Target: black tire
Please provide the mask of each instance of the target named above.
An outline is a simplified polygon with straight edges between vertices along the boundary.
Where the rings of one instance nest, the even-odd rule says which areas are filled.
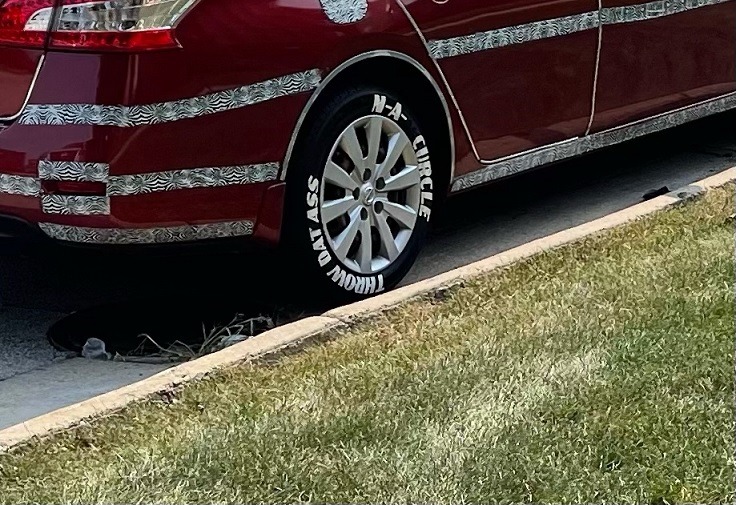
[[[408,96],[376,86],[362,86],[345,90],[326,100],[303,130],[296,156],[288,170],[284,238],[292,272],[302,278],[303,292],[311,297],[337,302],[349,302],[368,297],[393,288],[403,279],[414,263],[424,242],[428,230],[435,193],[439,188],[431,173],[432,136],[422,115],[418,114],[419,109]],[[323,240],[322,218],[319,212],[320,187],[325,166],[335,143],[344,130],[357,119],[374,114],[390,117],[409,137],[421,168],[421,209],[411,237],[398,257],[385,269],[370,275],[364,275],[341,262],[331,249],[327,240]]]

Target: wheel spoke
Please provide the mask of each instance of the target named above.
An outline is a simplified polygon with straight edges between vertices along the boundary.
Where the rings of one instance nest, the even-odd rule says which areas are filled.
[[[389,261],[393,261],[398,257],[399,253],[395,243],[393,235],[384,215],[380,214],[375,214],[375,221],[378,229],[381,242],[381,250]]]
[[[351,211],[357,207],[358,203],[353,197],[352,194],[344,198],[325,202],[322,206],[321,213],[323,221],[326,224]]]
[[[377,160],[380,148],[381,137],[383,121],[380,117],[371,117],[366,127],[366,131],[368,148],[368,154],[366,158],[366,164],[373,169],[377,164]]]
[[[361,226],[360,209],[355,209],[350,213],[349,218],[350,220],[348,226],[334,239],[335,249],[335,254],[344,262],[350,249],[354,242],[358,232]]]
[[[395,165],[409,142],[409,139],[404,132],[399,132],[390,137],[389,140],[386,158],[377,170],[376,177],[385,177]]]
[[[363,220],[360,227],[361,237],[361,242],[358,251],[357,260],[363,273],[368,273],[372,272],[372,241],[371,232],[372,228],[369,220]]]
[[[385,179],[385,185],[381,191],[383,192],[403,190],[419,184],[420,180],[419,170],[417,166],[407,166],[402,171],[395,175]]]
[[[331,183],[341,188],[343,188],[351,192],[358,188],[359,186],[351,175],[350,175],[341,167],[335,163],[330,161],[325,168],[324,175],[325,179]]]
[[[382,271],[397,261],[408,245],[418,220],[421,185],[420,171],[411,146],[412,141],[399,124],[386,117],[375,115],[367,115],[357,119],[343,131],[324,168],[321,190],[320,218],[331,249],[336,259],[346,267],[365,275]]]
[[[352,161],[358,171],[362,172],[364,161],[362,150],[354,127],[349,127],[343,134],[340,140],[340,146]]]
[[[381,200],[383,204],[383,210],[390,216],[398,222],[399,224],[408,229],[413,229],[415,224],[416,224],[417,214],[411,207],[386,200]]]

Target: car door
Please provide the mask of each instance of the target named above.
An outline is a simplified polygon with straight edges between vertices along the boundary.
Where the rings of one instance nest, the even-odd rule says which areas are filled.
[[[492,160],[583,135],[587,128],[591,115],[598,43],[598,1],[592,0],[401,0],[427,40],[430,53],[441,69],[457,102],[480,160]]]
[[[592,131],[600,131],[736,91],[736,2],[729,0],[673,0],[644,3],[639,0],[602,0],[602,41],[595,118]]]

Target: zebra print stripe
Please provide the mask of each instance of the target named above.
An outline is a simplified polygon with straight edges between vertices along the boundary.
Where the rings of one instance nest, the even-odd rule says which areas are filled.
[[[209,239],[235,237],[251,235],[255,224],[251,221],[233,221],[198,225],[187,225],[168,227],[142,228],[131,229],[82,227],[63,225],[51,223],[39,223],[40,228],[50,237],[62,241],[93,244],[115,244],[119,245],[134,244],[154,244],[178,242],[186,242]]]
[[[366,15],[368,7],[368,0],[320,0],[324,12],[331,21],[338,24],[347,24],[356,22],[362,20]]]
[[[718,4],[726,2],[731,0],[660,0],[639,5],[620,7],[606,8],[601,11],[601,21],[603,25],[643,21],[671,15],[699,8]]]
[[[196,97],[161,103],[128,106],[83,104],[29,104],[22,112],[18,122],[27,125],[62,125],[75,124],[126,127],[164,123],[197,117],[240,108],[270,100],[315,89],[321,81],[319,70],[310,70],[272,79],[234,89]]]
[[[41,200],[42,211],[47,214],[70,215],[110,215],[110,198],[101,196],[62,195],[51,194],[53,195],[42,195]]]
[[[599,16],[597,12],[586,12],[586,13],[518,25],[441,40],[432,40],[428,42],[430,52],[433,58],[440,59],[478,52],[547,38],[571,34],[577,32],[597,28],[599,24]]]
[[[621,143],[632,139],[680,125],[715,114],[736,108],[736,93],[721,97],[612,129],[573,139],[494,162],[478,170],[456,178],[453,182],[451,191],[456,192],[555,162]]]
[[[451,38],[428,41],[428,49],[434,59],[441,59],[519,44],[552,37],[562,36],[578,32],[597,28],[601,25],[605,25],[643,21],[676,14],[690,10],[725,3],[733,0],[659,0],[652,2],[624,7],[604,8],[600,12],[594,11],[481,32]]]
[[[15,195],[30,196],[38,196],[40,193],[40,181],[35,178],[22,176],[18,176],[6,174],[0,174],[0,193]]]
[[[42,180],[67,181],[96,182],[106,182],[108,177],[109,169],[109,165],[105,163],[67,162],[60,162],[41,160],[38,165],[39,178]]]
[[[216,187],[251,184],[276,180],[280,166],[279,162],[240,166],[199,168],[130,175],[110,176],[107,187],[107,195],[112,196],[121,196],[143,194],[164,191],[195,188]]]

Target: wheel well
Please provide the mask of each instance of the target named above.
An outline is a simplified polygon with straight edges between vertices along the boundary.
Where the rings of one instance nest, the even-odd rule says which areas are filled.
[[[376,56],[358,61],[341,71],[327,83],[309,109],[301,126],[310,124],[319,114],[321,105],[341,90],[356,84],[378,84],[408,94],[415,105],[414,111],[422,115],[422,124],[427,126],[434,145],[440,148],[433,153],[436,183],[439,190],[435,192],[440,201],[435,202],[438,207],[448,193],[453,162],[452,141],[445,105],[435,86],[420,69],[413,64],[393,56]],[[300,128],[288,163],[300,154],[304,128]]]

